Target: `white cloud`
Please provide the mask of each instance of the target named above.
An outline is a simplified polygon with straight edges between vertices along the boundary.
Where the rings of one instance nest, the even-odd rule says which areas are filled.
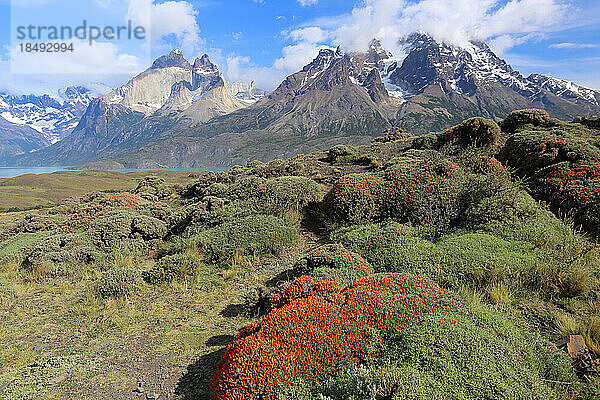
[[[506,51],[516,46],[527,42],[536,41],[540,41],[546,38],[546,35],[539,33],[531,33],[524,35],[520,36],[514,35],[509,35],[509,34],[498,36],[492,39],[489,39],[487,42],[490,47],[495,53],[499,55],[503,55]]]
[[[124,21],[131,20],[133,25],[145,27],[148,40],[136,42],[129,40],[102,42],[93,42],[92,46],[87,41],[71,40],[75,51],[58,53],[29,53],[18,51],[17,47],[7,50],[8,62],[2,65],[0,72],[0,91],[27,93],[39,93],[41,89],[55,94],[57,89],[67,84],[71,85],[93,81],[104,82],[112,86],[120,85],[146,68],[151,64],[150,51],[170,51],[175,45],[188,54],[195,54],[204,49],[204,42],[200,37],[200,30],[196,21],[196,12],[191,2],[171,0],[159,3],[158,0],[88,0],[88,6],[110,7],[115,20],[111,22],[113,26],[123,25]],[[18,11],[24,15],[33,8],[27,8],[24,1]],[[50,0],[26,0],[29,5],[35,2],[50,2]],[[68,7],[63,3],[55,3],[63,7]]]
[[[204,46],[204,42],[200,37],[200,30],[196,20],[197,13],[192,4],[186,1],[169,1],[158,4],[148,0],[130,0],[127,16],[134,24],[149,27],[152,44],[160,46],[162,40],[171,35],[175,36],[179,46],[185,53],[194,53],[200,48]]]
[[[556,43],[552,44],[549,46],[550,48],[565,49],[583,49],[596,48],[600,47],[600,44],[577,43],[566,42],[562,42],[564,43]]]
[[[439,40],[454,44],[464,44],[473,39],[496,40],[497,47],[505,50],[524,41],[540,38],[538,34],[560,28],[568,18],[570,7],[564,0],[510,0],[504,4],[498,0],[423,0],[417,1],[395,0],[364,0],[361,6],[355,7],[350,15],[316,21],[313,25],[328,30],[336,43],[348,50],[357,51],[366,49],[371,39],[375,37],[381,40],[386,47],[394,51],[398,39],[414,31],[426,31]]]
[[[277,69],[289,72],[296,72],[302,68],[318,55],[319,50],[323,48],[330,48],[326,45],[320,45],[306,41],[302,41],[294,45],[287,46],[282,49],[282,57],[275,61],[274,66]]]
[[[255,81],[258,88],[270,90],[278,86],[287,74],[283,71],[279,71],[269,67],[264,67],[258,66],[251,62],[249,57],[233,55],[226,58],[225,70],[225,74],[230,82],[241,81]]]
[[[314,5],[318,3],[318,0],[298,0],[298,1],[301,5],[305,7],[308,6]]]
[[[305,41],[313,43],[322,42],[328,38],[328,32],[318,27],[310,27],[306,28],[303,28],[291,31],[288,35],[291,38],[296,41]]]
[[[16,94],[47,94],[54,95],[62,88],[75,85],[82,85],[89,88],[93,84],[97,86],[99,82],[114,87],[121,85],[145,68],[147,61],[131,55],[120,52],[117,46],[112,43],[96,43],[90,47],[87,41],[75,41],[74,46],[77,50],[72,53],[49,53],[29,54],[20,52],[17,48],[11,49],[11,61],[0,61],[0,92],[4,92]]]

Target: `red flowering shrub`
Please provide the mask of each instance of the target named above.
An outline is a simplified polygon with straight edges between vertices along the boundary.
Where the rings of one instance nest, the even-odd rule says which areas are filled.
[[[358,174],[352,174],[341,177],[326,196],[325,201],[330,207],[335,214],[335,216],[352,223],[357,223],[361,221],[373,219],[380,216],[384,192],[385,194],[386,183],[380,176],[369,173],[362,173]]]
[[[103,206],[97,203],[83,203],[83,204],[76,206],[63,223],[61,227],[63,231],[71,232],[89,226],[89,223],[95,220],[101,214],[103,210]]]
[[[536,199],[549,202],[553,211],[572,216],[576,224],[582,226],[589,232],[595,235],[599,235],[600,213],[600,149],[594,146],[590,140],[583,135],[576,135],[560,131],[550,132],[524,132],[513,135],[499,154],[499,158],[511,166],[517,167],[517,173],[531,179],[532,194]]]
[[[443,230],[460,215],[460,200],[465,190],[466,174],[459,165],[435,154],[415,159],[405,158],[386,168],[382,176],[365,173],[344,176],[337,182],[325,198],[325,203],[333,215],[345,221],[356,223],[392,218],[402,221],[407,221],[426,226],[434,235]]]
[[[378,274],[359,279],[342,290],[337,282],[329,281],[316,282],[310,277],[300,277],[275,299],[279,306],[260,322],[243,329],[236,340],[229,346],[224,357],[218,364],[218,370],[211,382],[211,399],[274,399],[279,391],[292,384],[317,380],[366,362],[379,343],[382,336],[400,333],[420,316],[430,313],[443,314],[463,307],[454,297],[427,278],[400,274]]]
[[[593,164],[573,165],[566,163],[560,163],[544,169],[538,172],[538,191],[542,197],[549,200],[553,208],[565,212],[572,212],[577,222],[581,223],[585,228],[595,233],[599,233],[600,215],[600,163]]]
[[[556,133],[552,132],[523,132],[512,135],[507,142],[499,154],[499,159],[509,166],[516,167],[520,174],[533,174],[535,170],[566,161],[574,163],[592,163],[600,161],[600,150],[584,139],[576,136],[560,132]]]
[[[107,196],[100,200],[100,204],[104,206],[115,207],[124,207],[132,209],[136,209],[140,203],[144,202],[144,199],[136,195],[126,193],[124,194],[119,194],[111,195]]]
[[[464,188],[466,175],[459,165],[446,159],[439,159],[432,157],[399,163],[388,168],[385,172],[385,180],[389,182],[387,191],[384,195],[386,211],[388,216],[398,219],[411,221],[420,224],[427,224],[433,226],[440,224],[448,224],[459,215],[459,199]]]

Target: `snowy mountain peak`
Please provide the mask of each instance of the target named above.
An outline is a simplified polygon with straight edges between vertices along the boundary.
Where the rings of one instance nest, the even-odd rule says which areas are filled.
[[[168,55],[164,55],[155,60],[150,69],[157,69],[173,67],[177,67],[185,69],[190,70],[192,67],[188,61],[184,57],[181,51],[177,49],[173,49]]]
[[[194,72],[199,73],[214,73],[214,72],[218,71],[218,69],[216,65],[212,63],[208,55],[204,54],[201,58],[196,58],[193,67]]]
[[[588,103],[595,106],[600,106],[600,92],[574,83],[573,82],[549,76],[538,74],[531,74],[526,79],[531,82],[552,93],[562,98],[568,99],[577,103],[581,102]]]
[[[58,93],[57,99],[46,94],[42,95],[22,95],[18,96],[5,94],[0,94],[0,116],[13,124],[29,126],[42,134],[48,142],[54,143],[70,134],[75,127],[88,106],[95,96],[89,89],[81,86],[63,88]]]

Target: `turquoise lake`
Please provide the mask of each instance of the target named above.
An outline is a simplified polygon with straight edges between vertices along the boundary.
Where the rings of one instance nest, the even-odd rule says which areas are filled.
[[[46,174],[61,171],[73,171],[67,167],[34,167],[30,168],[12,167],[0,167],[0,179],[5,178],[11,178],[28,174]],[[155,168],[150,169],[113,169],[109,171],[124,173],[134,172],[153,171],[161,170],[168,171],[192,172],[218,171],[227,170],[224,168],[185,168],[177,169]]]

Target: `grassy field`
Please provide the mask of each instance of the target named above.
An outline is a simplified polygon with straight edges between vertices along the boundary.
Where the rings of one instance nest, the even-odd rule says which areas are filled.
[[[148,393],[156,393],[161,399],[182,398],[187,399],[206,398],[208,388],[206,378],[213,374],[216,362],[239,329],[252,319],[240,312],[246,291],[261,285],[294,262],[309,247],[314,245],[311,238],[303,236],[299,243],[279,258],[266,258],[256,262],[251,268],[234,267],[226,269],[208,266],[200,270],[192,282],[167,284],[159,289],[145,284],[129,297],[100,299],[92,291],[100,275],[95,269],[85,267],[64,278],[37,278],[8,263],[0,267],[0,335],[4,344],[0,348],[0,399],[135,399],[135,391],[140,381]],[[120,261],[140,268],[149,268],[130,259]]]
[[[40,206],[44,207],[54,205],[72,196],[80,196],[91,191],[109,191],[116,192],[133,190],[141,179],[147,176],[158,176],[170,184],[177,184],[184,185],[194,180],[194,174],[189,172],[165,171],[153,171],[137,172],[122,174],[122,173],[100,170],[92,170],[90,171],[63,171],[50,174],[42,174],[38,175],[30,174],[8,179],[0,179],[0,212],[12,209],[29,209]]]

